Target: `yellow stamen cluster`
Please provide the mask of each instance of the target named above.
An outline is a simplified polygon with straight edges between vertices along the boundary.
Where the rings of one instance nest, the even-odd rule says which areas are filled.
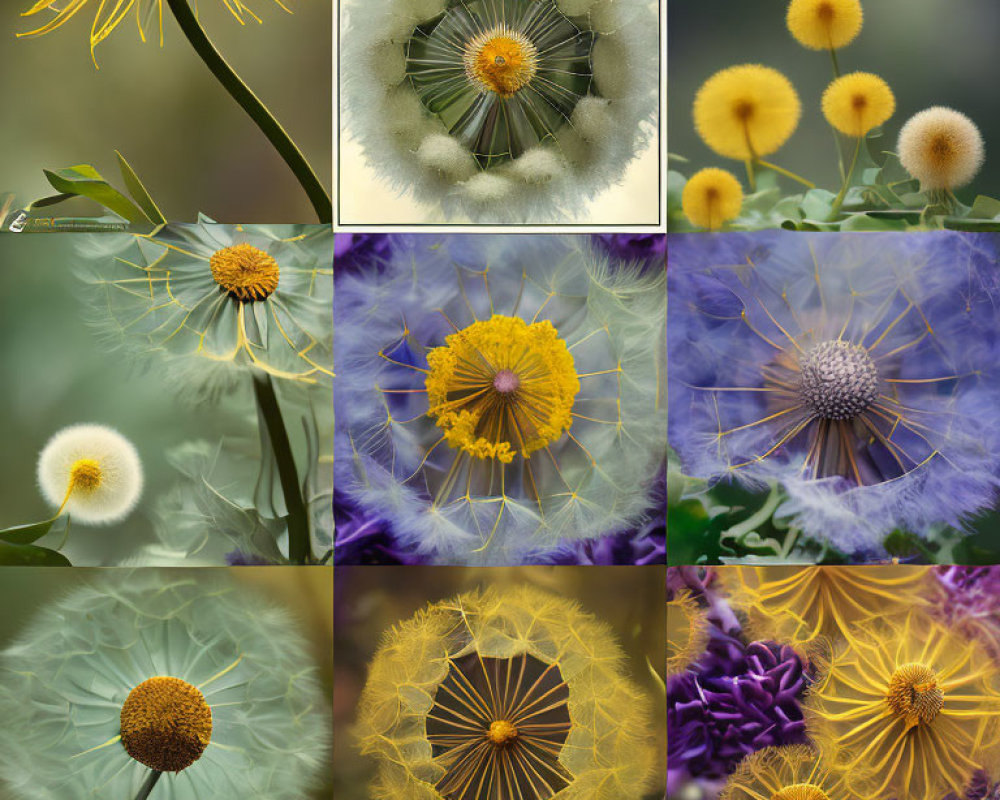
[[[446,346],[435,348],[428,353],[429,372],[425,382],[429,405],[428,414],[435,418],[449,445],[479,459],[495,459],[509,464],[518,452],[525,458],[555,441],[571,426],[573,401],[580,388],[572,356],[550,321],[528,323],[517,317],[494,315],[491,319],[479,321],[446,337]]]
[[[495,746],[500,747],[508,744],[516,740],[518,736],[518,730],[514,725],[507,721],[503,720],[498,720],[491,723],[487,736],[488,740]]]
[[[736,177],[726,170],[715,168],[705,168],[692,175],[685,185],[682,195],[682,207],[685,214],[694,225],[710,230],[718,230],[726,222],[737,217],[741,211],[743,199],[742,187]]]
[[[266,252],[250,244],[241,243],[218,250],[210,257],[210,266],[214,280],[233,297],[243,302],[265,300],[277,289],[279,281],[279,266],[273,257]]]
[[[121,709],[120,719],[122,743],[131,758],[154,770],[168,772],[178,772],[190,766],[200,758],[212,736],[212,712],[200,690],[179,678],[161,676],[148,679],[132,689]]]
[[[815,785],[804,783],[800,783],[783,787],[771,795],[771,800],[830,800],[829,796],[821,789]]]
[[[103,479],[103,472],[99,463],[92,459],[79,459],[71,466],[69,492],[91,492],[100,487]]]
[[[789,31],[799,43],[810,49],[821,50],[840,48],[850,43],[860,32],[863,20],[863,11],[859,0],[792,0],[788,7],[786,21]]]
[[[944,705],[944,695],[938,684],[937,674],[930,668],[920,663],[910,663],[898,667],[892,675],[888,687],[886,702],[894,714],[905,719],[907,729],[922,724],[930,724],[938,716]]]
[[[871,73],[857,72],[839,77],[829,85],[822,97],[822,110],[828,122],[837,130],[849,136],[860,138],[889,119],[895,110],[895,98],[888,84],[880,77]]]
[[[526,36],[502,24],[488,31],[482,32],[469,40],[464,49],[463,60],[467,79],[482,92],[492,92],[503,98],[510,97],[529,84],[536,74],[538,65],[538,50]]]

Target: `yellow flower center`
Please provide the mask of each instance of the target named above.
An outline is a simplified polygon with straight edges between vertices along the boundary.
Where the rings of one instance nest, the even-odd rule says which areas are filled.
[[[836,14],[834,7],[830,2],[821,2],[817,7],[816,12],[818,19],[824,24],[829,25],[832,23]]]
[[[212,731],[212,712],[198,688],[178,678],[161,676],[148,679],[134,688],[122,706],[120,718],[122,743],[131,758],[154,770],[178,772],[190,766],[198,760],[209,743]]]
[[[252,245],[241,243],[217,251],[211,256],[210,265],[214,280],[233,297],[244,302],[264,300],[277,289],[279,280],[279,267],[274,258],[264,251]]]
[[[517,740],[518,734],[518,730],[514,725],[507,721],[503,720],[498,720],[491,723],[487,736],[490,742],[497,747],[501,747]]]
[[[538,60],[537,49],[526,36],[501,25],[489,31],[483,32],[472,38],[464,47],[463,60],[466,74],[470,82],[482,92],[493,92],[501,97],[510,97],[529,84],[537,72]]]
[[[825,792],[815,785],[804,783],[794,784],[783,787],[771,795],[771,800],[829,800],[828,796]]]
[[[937,675],[931,668],[919,663],[911,663],[898,667],[891,677],[886,698],[889,708],[898,716],[904,718],[908,729],[920,724],[931,724],[944,706],[944,692],[939,688]]]
[[[550,321],[528,323],[517,317],[494,315],[491,319],[477,322],[446,337],[446,346],[435,348],[428,353],[429,373],[425,382],[429,404],[428,415],[435,418],[449,445],[479,459],[495,459],[509,464],[518,451],[526,458],[558,439],[571,426],[573,401],[580,388],[572,356]]]
[[[91,492],[100,487],[103,477],[102,469],[97,461],[90,459],[79,459],[71,466],[69,492]]]

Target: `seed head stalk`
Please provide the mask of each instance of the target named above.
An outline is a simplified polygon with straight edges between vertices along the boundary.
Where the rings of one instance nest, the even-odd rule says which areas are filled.
[[[306,193],[321,223],[327,224],[332,222],[332,202],[321,182],[301,151],[272,113],[244,82],[226,61],[212,43],[186,0],[167,0],[169,7],[186,38],[215,77],[230,95],[252,119],[285,161]]]
[[[155,770],[152,770],[136,796],[134,800],[147,800],[150,796],[151,792],[158,781],[163,774],[163,772]]]

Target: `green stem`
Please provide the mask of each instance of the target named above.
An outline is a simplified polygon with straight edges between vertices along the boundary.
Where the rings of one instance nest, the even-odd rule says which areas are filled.
[[[777,489],[772,489],[761,508],[745,520],[724,531],[725,538],[738,539],[746,534],[756,530],[770,519],[772,514],[781,502],[782,496]]]
[[[753,159],[746,159],[745,162],[746,171],[747,171],[748,184],[752,192],[756,192],[756,182],[753,164]]]
[[[851,164],[840,190],[833,203],[832,210],[835,215],[839,211],[842,203],[849,187],[850,181],[856,167],[861,149],[862,137],[858,137]]]
[[[285,161],[308,196],[320,222],[326,224],[332,222],[332,202],[325,189],[305,157],[286,131],[263,103],[242,80],[226,61],[212,43],[186,0],[167,0],[168,5],[186,38],[209,69],[230,95],[253,120]]]
[[[811,189],[815,188],[816,184],[784,168],[759,158],[756,161],[757,165],[774,171],[800,183]]]
[[[831,58],[833,68],[834,78],[836,79],[841,77],[841,73],[837,56],[835,48],[831,47],[830,46],[829,51]]]
[[[136,796],[134,800],[147,800],[157,782],[164,773],[160,771],[152,770]]]
[[[301,490],[297,469],[271,377],[264,373],[253,376],[255,395],[275,458],[288,517],[287,522],[289,546],[289,562],[300,565],[312,563],[312,557],[308,517]]]

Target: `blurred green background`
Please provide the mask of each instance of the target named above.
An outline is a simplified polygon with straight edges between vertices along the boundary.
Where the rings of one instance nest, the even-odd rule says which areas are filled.
[[[208,581],[227,578],[250,587],[289,611],[298,624],[298,631],[307,641],[326,696],[330,697],[332,690],[332,583],[330,570],[322,567],[239,567],[241,568],[199,569],[192,572],[198,579]],[[56,601],[75,588],[97,580],[127,580],[131,570],[123,569],[110,570],[12,567],[3,569],[3,579],[0,583],[0,602],[6,611],[0,618],[0,649],[4,648],[16,637],[26,632],[35,613],[49,602]],[[328,800],[332,795],[331,776],[308,800]],[[0,800],[20,800],[6,792],[0,786]],[[163,570],[176,576],[182,570]]]
[[[579,602],[584,609],[610,625],[627,656],[631,677],[649,694],[658,715],[654,722],[658,751],[662,754],[661,775],[665,776],[665,697],[651,674],[649,664],[654,665],[661,679],[666,660],[664,639],[666,606],[664,601],[665,567],[537,567],[485,568],[394,566],[390,567],[337,567],[335,573],[334,787],[336,800],[367,800],[367,787],[375,772],[375,762],[359,756],[350,733],[369,663],[385,631],[431,603],[474,589],[528,584]],[[648,795],[649,800],[664,797],[664,776]]]
[[[92,0],[61,28],[38,38],[15,39],[15,33],[36,29],[54,15],[48,12],[22,19],[18,13],[31,6],[31,0],[6,0],[0,13],[0,97],[4,120],[0,149],[0,192],[14,192],[20,206],[53,193],[41,171],[91,162],[113,184],[121,186],[114,150],[119,149],[137,172],[169,221],[193,221],[199,211],[222,222],[316,222],[312,209],[288,168],[242,109],[221,88],[184,37],[167,8],[164,12],[164,47],[159,47],[156,26],[144,44],[139,36],[133,11],[97,49],[98,70],[90,59],[89,34],[99,0]],[[293,14],[284,13],[272,0],[253,0],[247,3],[264,21],[241,26],[225,8],[222,0],[199,0],[200,20],[222,54],[282,123],[328,188],[332,173],[332,4],[327,0],[285,0]]]
[[[691,112],[694,95],[702,83],[718,70],[741,63],[760,63],[780,70],[792,81],[802,101],[803,117],[792,139],[768,159],[835,192],[840,186],[833,135],[820,110],[820,95],[833,78],[829,54],[805,49],[792,38],[785,25],[786,0],[670,0],[668,24],[668,151],[691,159],[688,165],[672,162],[670,167],[689,175],[705,165],[729,168],[745,183],[745,173],[741,163],[715,155],[695,134]],[[842,72],[867,71],[883,76],[896,94],[897,106],[894,116],[885,124],[885,149],[894,150],[900,128],[911,115],[932,105],[947,105],[969,115],[978,125],[986,143],[986,164],[973,184],[957,192],[968,203],[978,193],[1000,193],[1000,156],[991,158],[991,143],[1000,142],[1000,109],[990,83],[1000,69],[1000,54],[995,46],[1000,25],[1000,3],[991,0],[862,0],[865,20],[858,38],[837,53]],[[788,190],[799,191],[798,185],[787,181]]]
[[[193,406],[155,370],[155,358],[145,370],[126,362],[119,354],[108,352],[85,321],[86,311],[72,267],[80,234],[0,234],[0,426],[4,479],[0,484],[0,527],[39,521],[52,514],[36,486],[35,467],[40,450],[54,433],[70,424],[89,422],[109,425],[127,436],[138,449],[145,471],[145,489],[137,509],[123,522],[110,526],[73,525],[67,546],[62,550],[75,565],[102,566],[124,564],[154,537],[149,511],[155,500],[181,478],[165,458],[165,450],[189,440],[203,438],[214,444],[227,435],[257,436],[249,382],[245,395],[237,392],[220,404]],[[61,536],[52,532],[37,543],[54,548]]]

